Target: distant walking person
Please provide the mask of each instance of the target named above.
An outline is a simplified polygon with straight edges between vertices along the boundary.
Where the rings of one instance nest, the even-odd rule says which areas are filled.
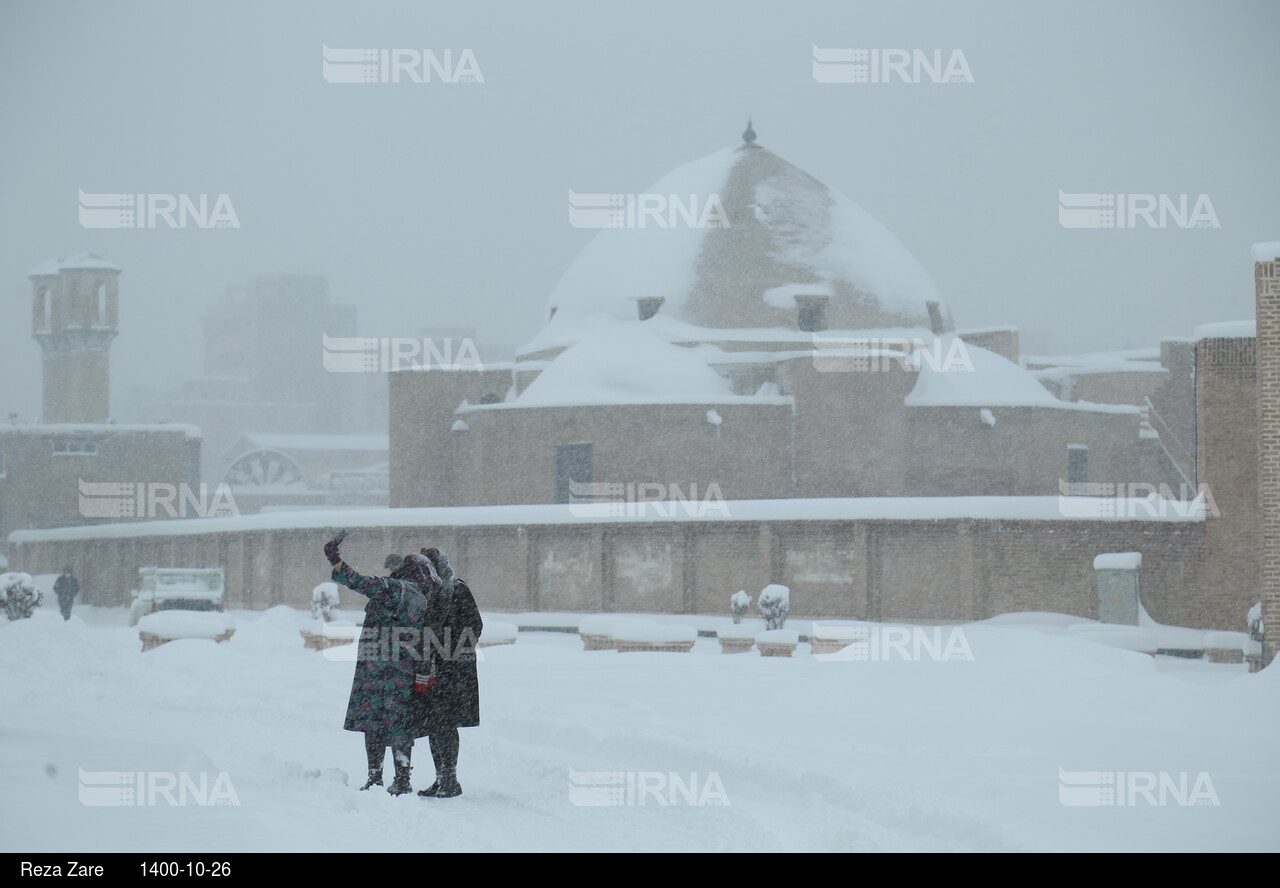
[[[463,794],[456,775],[459,750],[458,728],[479,725],[479,694],[475,647],[483,628],[482,620],[470,589],[454,572],[445,553],[434,547],[420,550],[431,561],[441,581],[441,587],[427,595],[424,660],[418,686],[430,688],[414,695],[414,734],[428,735],[437,778],[431,787],[418,793],[421,797],[451,798]]]
[[[65,621],[69,620],[73,603],[79,592],[79,585],[70,566],[65,566],[61,576],[55,581],[54,590],[60,609]]]
[[[413,740],[427,734],[415,732],[409,705],[414,694],[414,677],[419,665],[423,619],[427,606],[427,596],[442,585],[429,559],[419,554],[410,555],[387,577],[362,576],[341,560],[338,537],[325,544],[324,553],[333,567],[332,580],[368,597],[344,729],[364,733],[369,776],[362,789],[383,784],[383,763],[388,745],[392,750],[396,778],[386,790],[394,796],[411,792],[410,775]]]

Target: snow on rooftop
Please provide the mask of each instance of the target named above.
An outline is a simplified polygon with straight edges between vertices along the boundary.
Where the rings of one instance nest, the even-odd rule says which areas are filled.
[[[790,403],[785,397],[768,399],[734,394],[729,381],[710,368],[699,352],[672,344],[646,322],[615,320],[605,315],[597,315],[591,333],[557,356],[511,405],[470,405],[467,409],[490,409],[496,407],[566,406],[591,404]]]
[[[778,323],[780,310],[794,316],[797,295],[828,296],[832,317],[865,317],[867,326],[929,321],[927,302],[936,302],[948,323],[950,315],[933,280],[902,243],[856,203],[764,148],[721,150],[670,172],[639,195],[626,195],[620,209],[627,226],[600,229],[565,272],[547,303],[551,316],[536,337],[516,353],[525,354],[570,344],[583,336],[582,319],[602,313],[620,321],[637,318],[637,299],[662,298],[657,316],[718,328],[722,339],[727,331],[750,326],[754,314],[766,323]],[[670,213],[661,220],[632,218],[632,202],[639,198],[666,203]],[[592,208],[603,195],[571,194],[571,214]],[[695,225],[675,213],[675,200],[692,203],[701,216]],[[719,225],[705,225],[706,207],[716,207]]]
[[[1105,351],[1052,356],[1030,355],[1023,355],[1021,359],[1023,364],[1029,366],[1041,366],[1049,368],[1067,367],[1074,368],[1115,368],[1130,364],[1137,364],[1136,369],[1159,369],[1141,366],[1150,362],[1158,363],[1161,358],[1159,347],[1149,348]]]
[[[1280,260],[1280,241],[1253,244],[1251,252],[1254,263],[1267,262],[1271,262]]]
[[[522,526],[566,524],[739,521],[957,520],[961,519],[1148,522],[1198,524],[1205,520],[1204,510],[1164,507],[1159,497],[1105,500],[1115,515],[1100,516],[1097,511],[1064,509],[1061,496],[955,497],[892,497],[732,500],[716,503],[717,509],[705,509],[697,502],[647,503],[628,514],[614,515],[565,504],[509,505],[444,507],[294,510],[215,518],[196,518],[90,525],[64,528],[16,530],[8,537],[12,544],[58,540],[133,538],[137,536],[169,536],[261,530],[315,530],[321,535],[336,528],[357,528],[487,526]]]
[[[923,361],[914,389],[903,401],[908,406],[973,406],[977,407],[1024,406],[1071,407],[1076,405],[1058,400],[1028,371],[998,354],[978,346],[964,344],[972,371],[947,363],[936,366]],[[942,354],[949,354],[948,344],[955,334],[948,334],[943,337]]]
[[[308,450],[323,451],[389,451],[389,436],[381,435],[292,434],[246,432],[243,437],[249,445],[256,448],[286,451]]]
[[[1142,563],[1142,555],[1138,552],[1129,552],[1127,553],[1105,553],[1097,555],[1094,560],[1093,564],[1094,570],[1136,570],[1140,568]]]
[[[619,321],[637,317],[634,297],[660,297],[666,300],[661,310],[679,312],[693,287],[697,260],[707,229],[684,224],[664,227],[654,223],[639,227],[601,229],[573,261],[553,291],[548,307],[557,307],[557,316],[547,325],[549,334],[576,314],[606,312]],[[720,192],[739,156],[733,149],[723,149],[672,171],[643,191],[650,195],[696,195],[703,201]],[[626,291],[619,292],[620,283]]]
[[[38,265],[28,273],[29,277],[60,274],[63,270],[105,270],[119,272],[123,269],[91,252],[86,252],[75,255],[68,259],[49,260]]]
[[[75,435],[91,434],[96,435],[123,432],[183,433],[187,438],[203,438],[203,433],[197,425],[179,423],[151,424],[129,424],[107,423],[98,424],[84,423],[65,423],[51,424],[33,423],[20,425],[0,425],[0,434]]]
[[[1256,338],[1256,320],[1240,320],[1213,323],[1197,326],[1194,331],[1194,339],[1199,340],[1209,338]]]

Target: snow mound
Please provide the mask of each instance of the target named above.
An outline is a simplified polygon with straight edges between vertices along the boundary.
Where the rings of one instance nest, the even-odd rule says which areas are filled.
[[[566,350],[540,374],[516,400],[515,406],[553,406],[595,404],[703,403],[712,402],[751,401],[748,397],[734,395],[728,382],[691,351],[671,344],[639,321],[622,322],[599,316],[591,334]]]
[[[235,618],[223,613],[171,610],[158,612],[142,617],[137,624],[138,631],[169,639],[204,638],[212,639],[235,627]]]
[[[908,406],[973,406],[977,407],[1024,406],[1075,407],[1054,397],[1030,372],[1002,356],[983,348],[966,343],[964,347],[972,367],[971,371],[954,367],[947,362],[936,368],[927,361],[923,362],[914,389],[903,401]],[[951,334],[942,336],[941,354],[949,354]]]
[[[675,643],[696,641],[698,631],[690,625],[635,621],[621,623],[614,628],[613,637],[616,641],[655,643]]]

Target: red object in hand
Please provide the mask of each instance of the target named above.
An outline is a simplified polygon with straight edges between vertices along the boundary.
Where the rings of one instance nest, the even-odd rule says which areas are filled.
[[[438,676],[434,674],[429,675],[415,675],[414,688],[415,692],[422,693],[428,692],[436,687],[438,683]]]

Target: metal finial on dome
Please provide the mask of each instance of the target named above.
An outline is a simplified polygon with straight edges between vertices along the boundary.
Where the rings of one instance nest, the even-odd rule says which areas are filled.
[[[751,117],[749,117],[747,128],[742,135],[744,142],[743,147],[756,148],[761,147],[755,144],[756,134],[753,128]]]

